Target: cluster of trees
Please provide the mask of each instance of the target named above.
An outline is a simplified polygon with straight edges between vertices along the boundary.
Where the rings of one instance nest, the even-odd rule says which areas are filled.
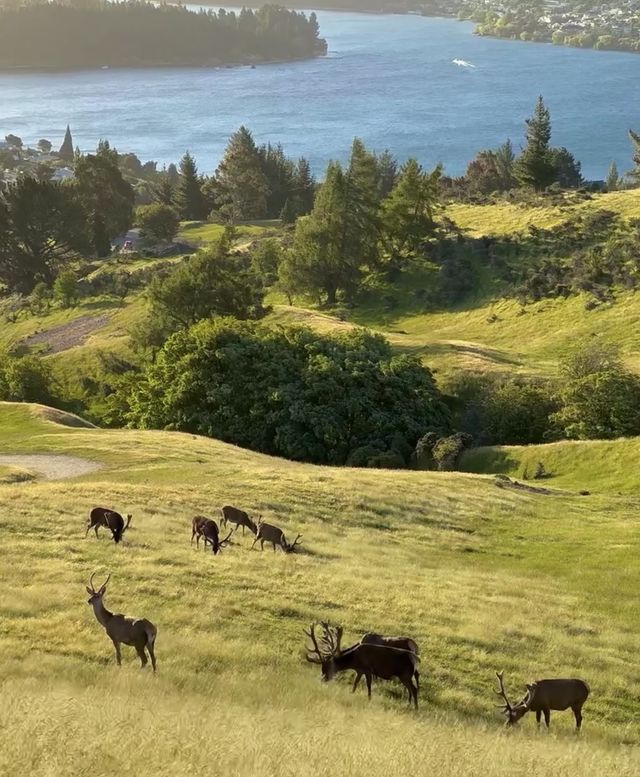
[[[72,181],[62,184],[26,176],[20,178],[0,195],[0,282],[9,292],[30,293],[40,281],[50,287],[61,270],[80,254],[104,257],[111,253],[111,240],[128,229],[133,220],[134,197],[133,188],[124,180],[114,153],[106,143],[101,143],[96,154],[77,157],[75,164],[75,177]]]
[[[450,416],[431,374],[415,357],[394,355],[384,338],[360,330],[326,337],[306,328],[272,327],[225,318],[204,321],[172,335],[141,374],[125,378],[111,400],[114,421],[144,428],[167,428],[207,435],[266,453],[309,462],[340,465],[402,467],[409,463],[417,442],[427,431],[447,431]]]
[[[428,173],[412,158],[399,168],[394,158],[387,152],[378,156],[368,151],[360,140],[355,139],[346,168],[338,162],[330,162],[316,197],[311,214],[297,221],[292,248],[285,253],[278,269],[280,287],[290,296],[297,294],[308,294],[317,300],[330,305],[336,304],[339,293],[349,300],[355,296],[366,273],[383,272],[392,275],[402,269],[410,259],[420,253],[425,243],[435,234],[437,227],[436,215],[439,205],[439,191],[440,167]]]
[[[498,192],[505,192],[521,187],[541,192],[553,186],[563,189],[579,188],[585,183],[581,173],[581,165],[565,147],[555,148],[551,146],[551,124],[550,113],[543,100],[539,96],[531,117],[526,120],[526,131],[525,144],[520,154],[516,154],[511,140],[494,150],[482,150],[469,164],[464,176],[458,179],[449,179],[444,182],[447,191],[454,195],[481,197]]]
[[[48,67],[65,68],[111,66],[205,65],[306,58],[326,53],[326,43],[320,37],[316,14],[306,15],[274,5],[266,5],[256,11],[244,9],[238,13],[223,10],[192,12],[183,7],[136,0],[125,2],[110,2],[102,0],[79,1],[64,3],[36,2],[25,4],[6,3],[0,7],[0,67]]]
[[[159,203],[173,207],[183,220],[203,220],[210,216],[228,223],[257,219],[281,219],[287,223],[293,223],[298,216],[308,213],[313,205],[316,183],[308,160],[303,157],[296,161],[287,157],[279,144],[258,146],[249,130],[242,125],[231,137],[214,175],[207,177],[199,174],[196,162],[188,152],[180,162],[179,169],[161,174],[153,192],[154,199]]]

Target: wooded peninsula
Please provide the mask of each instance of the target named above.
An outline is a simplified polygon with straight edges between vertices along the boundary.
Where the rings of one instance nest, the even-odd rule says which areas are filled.
[[[210,66],[296,60],[325,55],[327,44],[319,35],[319,27],[314,12],[308,15],[274,5],[266,5],[258,10],[241,9],[238,13],[222,9],[194,12],[180,6],[158,5],[143,1],[115,3],[98,1],[90,4],[64,4],[44,2],[0,8],[0,69],[39,68],[72,69],[94,67]]]

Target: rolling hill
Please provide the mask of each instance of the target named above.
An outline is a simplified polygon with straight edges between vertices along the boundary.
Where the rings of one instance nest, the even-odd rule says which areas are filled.
[[[10,777],[26,774],[255,775],[396,773],[466,775],[637,775],[640,675],[636,669],[637,616],[633,602],[639,584],[637,495],[625,487],[626,475],[611,466],[601,489],[592,485],[587,467],[578,467],[563,487],[593,489],[592,496],[525,494],[497,488],[492,476],[322,468],[272,459],[212,440],[176,433],[94,429],[73,417],[38,406],[0,403],[0,456],[18,455],[31,482],[0,482],[0,528],[4,550],[0,572],[1,773]],[[318,617],[344,625],[346,642],[371,629],[414,636],[422,650],[421,709],[410,713],[400,685],[376,683],[370,704],[363,691],[351,695],[349,677],[321,685],[318,668],[305,663],[302,628]],[[495,669],[504,669],[509,693],[515,698],[530,677],[582,675],[591,686],[582,735],[573,735],[570,713],[553,713],[551,734],[539,734],[530,715],[511,735],[505,735],[492,691]],[[300,554],[249,551],[249,537],[234,536],[234,544],[217,557],[189,546],[191,516],[215,513],[225,503],[239,505],[305,537]],[[105,603],[114,610],[150,618],[158,627],[158,675],[140,671],[132,649],[125,647],[123,668],[116,668],[111,644],[87,606],[85,586],[92,571],[112,575]],[[135,515],[122,544],[83,535],[88,510],[98,503]],[[25,456],[39,454],[69,464],[65,480],[43,480],[41,463],[31,469]],[[69,458],[88,459],[101,468],[77,477]],[[612,446],[606,461],[635,454],[624,440]]]

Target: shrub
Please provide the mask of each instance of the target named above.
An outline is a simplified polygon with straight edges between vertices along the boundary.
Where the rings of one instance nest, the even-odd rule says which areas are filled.
[[[62,307],[67,308],[72,306],[77,300],[79,295],[79,291],[77,277],[73,270],[68,269],[59,273],[54,283],[53,290],[54,299],[60,303]]]

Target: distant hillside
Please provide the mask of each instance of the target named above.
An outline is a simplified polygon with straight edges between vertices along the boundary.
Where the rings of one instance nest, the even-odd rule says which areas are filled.
[[[309,16],[274,5],[267,5],[257,11],[243,10],[238,14],[222,10],[194,13],[183,7],[142,2],[99,2],[91,6],[63,5],[43,2],[24,6],[0,8],[0,69],[29,68],[58,68],[174,66],[215,65],[301,59],[326,54],[326,43],[319,36],[319,29],[314,15]]]

